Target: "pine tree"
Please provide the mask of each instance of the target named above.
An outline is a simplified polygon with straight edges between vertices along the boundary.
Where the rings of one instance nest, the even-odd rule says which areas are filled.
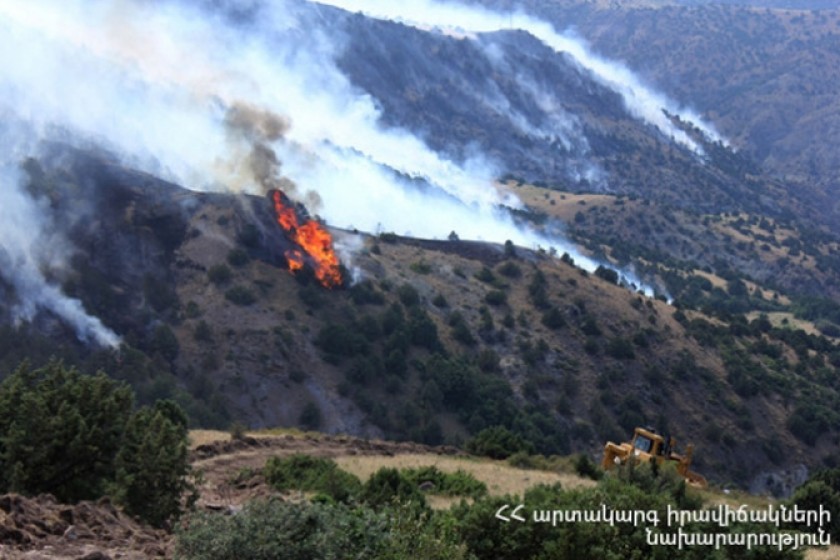
[[[28,494],[51,493],[60,500],[69,502],[97,498],[103,494],[105,483],[114,476],[114,458],[119,448],[123,430],[133,407],[133,396],[129,387],[110,379],[103,373],[92,376],[81,374],[74,369],[67,369],[59,362],[53,362],[34,372],[24,363],[0,385],[0,489]]]
[[[181,511],[181,495],[191,488],[189,477],[187,418],[179,407],[171,401],[160,401],[152,408],[145,407],[137,411],[127,424],[122,445],[116,458],[115,498],[128,512],[156,526],[163,526]]]

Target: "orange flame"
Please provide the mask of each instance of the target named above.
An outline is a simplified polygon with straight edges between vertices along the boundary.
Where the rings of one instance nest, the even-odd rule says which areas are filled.
[[[279,190],[273,190],[272,195],[277,221],[290,240],[300,246],[300,250],[296,249],[286,250],[285,255],[291,272],[294,273],[303,268],[305,258],[309,257],[312,262],[315,276],[323,286],[330,289],[341,286],[343,282],[340,269],[340,262],[334,250],[332,237],[318,221],[308,218],[300,220],[295,208]]]

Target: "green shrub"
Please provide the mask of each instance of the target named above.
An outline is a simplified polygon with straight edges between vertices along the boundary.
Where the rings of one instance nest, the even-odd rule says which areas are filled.
[[[830,535],[833,542],[840,540],[840,468],[821,470],[811,476],[806,483],[797,489],[791,501],[801,509],[815,511],[819,511],[821,507],[829,511],[831,516],[827,526],[821,527]],[[813,533],[816,528],[804,526],[797,528],[803,531]]]
[[[475,275],[475,278],[483,282],[490,284],[494,284],[496,281],[496,277],[489,268],[485,266],[480,269]]]
[[[503,305],[507,303],[507,296],[505,292],[501,290],[490,290],[485,296],[485,302],[490,305],[497,306]]]
[[[401,472],[393,468],[384,467],[376,471],[364,485],[359,498],[366,504],[375,508],[401,503],[405,504],[410,503],[422,508],[426,506],[425,498],[415,483]]]
[[[496,459],[505,459],[518,452],[533,452],[533,446],[529,443],[525,442],[522,438],[509,430],[501,426],[495,426],[481,431],[473,438],[467,442],[466,449],[471,453]]]
[[[426,275],[431,273],[431,266],[427,262],[420,260],[422,261],[415,262],[410,265],[410,269],[416,273],[422,275]]]
[[[223,264],[218,264],[209,268],[207,273],[210,280],[213,284],[218,285],[225,284],[230,281],[232,277],[232,273],[230,268]]]
[[[236,305],[245,306],[251,305],[257,301],[257,299],[253,292],[244,286],[239,285],[231,288],[225,292],[225,298]]]
[[[577,455],[574,463],[575,471],[581,476],[594,480],[598,480],[603,476],[603,472],[599,469],[587,454],[583,453]]]
[[[622,337],[617,337],[610,340],[607,345],[606,350],[608,355],[616,359],[635,359],[635,351],[632,342]]]
[[[402,470],[402,475],[418,488],[424,483],[431,483],[434,487],[428,493],[450,496],[460,496],[478,498],[487,494],[487,488],[485,484],[466,471],[459,469],[454,473],[448,473],[441,471],[435,466],[427,466]]]
[[[113,494],[117,502],[123,505],[126,512],[136,516],[157,527],[163,526],[171,519],[180,515],[182,494],[192,487],[188,480],[191,470],[189,465],[187,419],[182,410],[171,401],[158,401],[153,408],[142,408],[135,413],[127,424],[120,450],[116,457],[116,477]]]
[[[296,454],[285,458],[273,457],[268,460],[263,470],[263,474],[267,482],[280,491],[296,490],[320,493],[328,496],[332,499],[343,502],[358,494],[361,489],[361,483],[357,477],[339,468],[333,460],[301,454]]]
[[[405,307],[411,307],[419,304],[420,300],[419,292],[411,285],[403,282],[397,289],[397,294],[400,300]]]
[[[413,558],[428,560],[461,560],[465,558],[465,548],[457,542],[454,532],[442,518],[429,512],[417,512],[414,508],[399,506],[376,511],[366,507],[352,507],[344,504],[304,503],[300,504],[273,500],[257,500],[247,504],[243,511],[234,516],[205,513],[195,515],[176,532],[175,555],[180,560],[297,560],[354,558],[376,560],[403,560]]]
[[[541,322],[545,326],[553,330],[558,330],[566,325],[565,319],[561,311],[556,307],[552,306],[542,314]]]
[[[72,503],[82,499],[97,499],[107,492],[130,513],[156,526],[161,526],[180,513],[182,495],[190,486],[188,482],[190,471],[187,453],[187,421],[184,412],[171,401],[159,401],[153,409],[143,408],[132,414],[133,395],[128,387],[110,379],[102,372],[94,376],[83,375],[56,362],[52,362],[43,368],[33,371],[23,364],[0,385],[0,492],[13,491],[29,495],[50,493],[62,502]]]
[[[619,280],[618,272],[610,268],[606,267],[600,264],[595,271],[594,274],[600,278],[610,283],[614,284],[618,284]]]
[[[522,273],[521,268],[515,263],[510,261],[506,261],[497,268],[498,272],[503,275],[509,278],[513,279],[521,277]]]
[[[40,370],[32,370],[24,363],[0,384],[0,493],[10,491],[31,495],[48,492],[64,502],[99,498],[115,473],[114,461],[133,405],[133,395],[127,386],[111,380],[103,373],[92,376],[83,375],[74,369],[67,369],[60,363],[52,362]]]
[[[326,324],[319,332],[314,341],[316,345],[327,354],[336,357],[352,357],[367,354],[369,347],[367,339],[358,329],[350,329],[344,326],[335,324]]]
[[[228,254],[227,258],[227,262],[231,265],[237,267],[242,267],[246,265],[250,262],[250,258],[247,252],[242,249],[237,248],[231,250]]]
[[[375,305],[382,305],[385,301],[384,297],[381,292],[378,291],[372,282],[367,279],[352,286],[349,290],[349,294],[352,301],[357,305],[364,305],[368,304]]]

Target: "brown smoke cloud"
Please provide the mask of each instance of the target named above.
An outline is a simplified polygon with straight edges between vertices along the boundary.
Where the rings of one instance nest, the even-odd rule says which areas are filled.
[[[282,164],[271,144],[283,139],[291,125],[289,119],[281,115],[243,103],[236,103],[228,109],[224,119],[224,125],[230,141],[246,151],[238,167],[240,172],[248,175],[250,180],[261,187],[264,194],[273,189],[279,189],[291,197],[298,191],[295,183],[281,174]]]

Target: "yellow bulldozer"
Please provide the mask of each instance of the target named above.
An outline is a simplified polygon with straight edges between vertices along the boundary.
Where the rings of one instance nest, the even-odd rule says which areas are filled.
[[[677,472],[691,485],[697,487],[704,488],[708,485],[704,476],[690,470],[694,445],[687,445],[684,454],[676,453],[676,440],[672,437],[667,439],[653,430],[636,427],[631,441],[618,444],[609,441],[605,446],[602,467],[606,470],[631,460],[639,462],[655,462],[660,465],[667,461],[675,462]]]

